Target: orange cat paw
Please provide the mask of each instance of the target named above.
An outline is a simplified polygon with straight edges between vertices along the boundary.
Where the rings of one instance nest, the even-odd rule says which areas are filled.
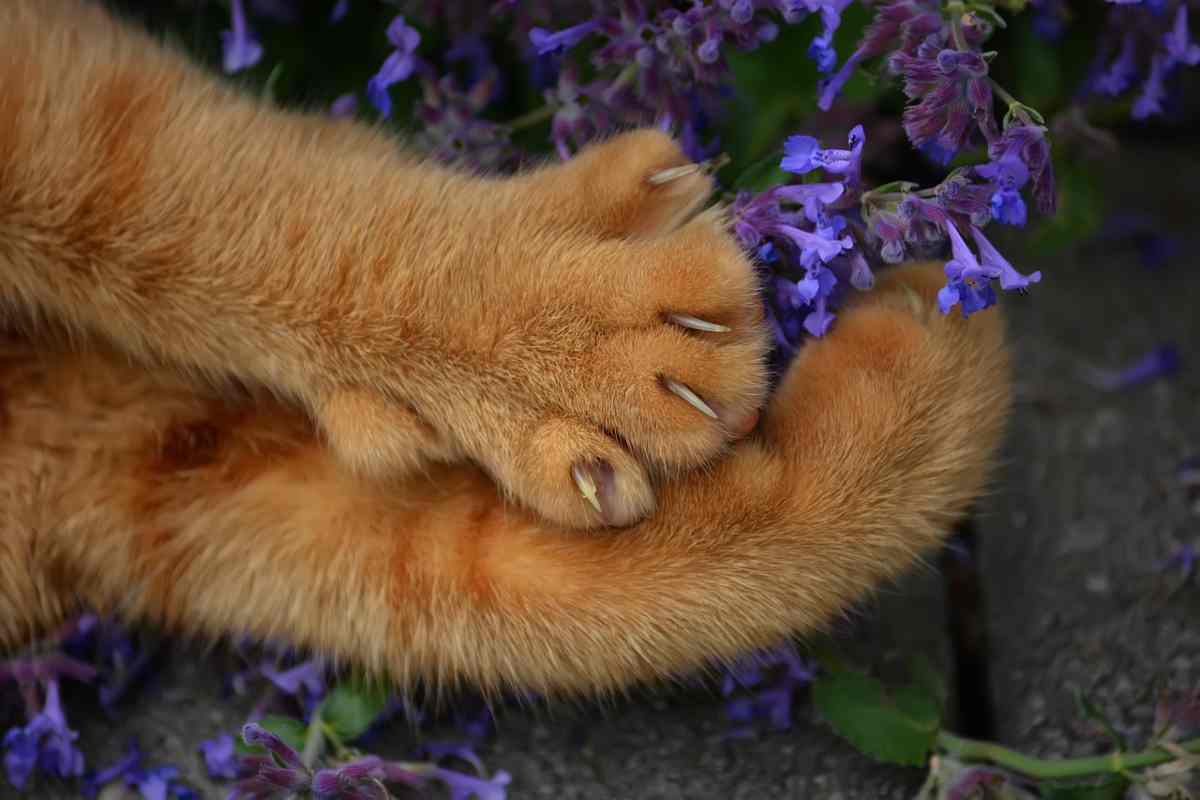
[[[589,146],[569,161],[531,174],[528,178],[533,192],[539,194],[560,221],[586,228],[603,236],[653,236],[666,234],[676,229],[703,206],[712,195],[714,184],[705,165],[693,163],[673,139],[659,130],[650,128],[631,131]]]
[[[714,212],[706,212],[671,234],[652,239],[612,240],[586,245],[572,243],[541,275],[524,275],[528,283],[491,323],[499,327],[488,367],[492,377],[519,377],[447,427],[467,434],[466,451],[487,468],[507,494],[552,521],[569,527],[622,526],[639,521],[654,510],[653,478],[706,464],[752,427],[765,395],[767,338],[753,269]],[[551,308],[535,307],[546,285],[553,286]]]

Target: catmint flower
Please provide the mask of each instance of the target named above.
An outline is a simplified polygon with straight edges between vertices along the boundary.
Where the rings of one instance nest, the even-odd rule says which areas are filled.
[[[904,93],[912,102],[903,113],[903,125],[909,140],[918,148],[931,147],[925,151],[945,165],[963,147],[977,124],[987,134],[996,126],[991,116],[992,96],[987,63],[979,52],[954,50],[945,47],[944,33],[929,36],[918,48],[915,55],[902,51],[893,52],[888,61],[888,68],[893,74],[902,76]]]
[[[356,115],[358,108],[358,101],[357,96],[353,93],[346,93],[341,95],[332,102],[329,109],[330,115],[337,118],[349,118]]]
[[[1108,369],[1092,369],[1084,371],[1086,379],[1096,387],[1108,391],[1125,389],[1164,377],[1170,377],[1178,372],[1180,365],[1180,357],[1175,343],[1166,343],[1157,347],[1123,368],[1114,370]]]
[[[1162,53],[1156,53],[1152,58],[1150,72],[1132,106],[1131,115],[1134,119],[1140,120],[1163,113],[1162,103],[1166,95],[1166,89],[1164,85],[1170,66],[1169,58]]]
[[[349,0],[338,0],[331,10],[329,19],[331,23],[336,23],[342,21],[346,16],[349,10]]]
[[[423,773],[444,783],[449,790],[451,800],[505,800],[507,796],[507,787],[511,780],[510,774],[502,770],[497,770],[490,779],[470,775],[438,767],[434,767]]]
[[[367,83],[367,97],[383,117],[390,117],[392,110],[392,101],[388,90],[390,86],[407,79],[416,69],[416,59],[415,52],[421,41],[420,32],[407,25],[402,15],[397,15],[387,28],[387,37],[395,49],[388,57],[378,72]]]
[[[1188,2],[1180,3],[1175,15],[1173,28],[1163,37],[1167,55],[1172,62],[1192,66],[1200,64],[1200,45],[1191,42],[1188,26]]]
[[[84,773],[84,756],[73,744],[79,735],[69,728],[62,710],[57,679],[51,679],[45,683],[45,697],[42,709],[25,726],[9,729],[2,742],[5,770],[9,782],[18,789],[22,789],[36,769],[46,774],[62,778],[77,777]]]
[[[943,314],[948,314],[955,305],[960,305],[964,317],[993,305],[996,301],[996,295],[991,285],[991,280],[998,279],[1005,290],[1024,289],[1031,283],[1040,282],[1041,272],[1035,272],[1027,276],[1018,272],[998,252],[975,226],[971,226],[971,234],[981,254],[978,259],[967,245],[952,221],[946,219],[945,230],[951,242],[952,258],[944,265],[948,283],[938,294],[939,308]]]
[[[1169,569],[1178,568],[1182,578],[1186,580],[1194,573],[1200,556],[1194,544],[1186,543],[1181,546],[1159,565],[1160,571],[1165,571]]]
[[[1113,96],[1117,96],[1127,90],[1137,74],[1136,53],[1136,36],[1131,32],[1123,36],[1121,48],[1117,57],[1107,68],[1099,73],[1092,79],[1091,86],[1096,91]]]
[[[259,62],[263,53],[263,47],[253,36],[246,19],[242,0],[230,0],[231,29],[222,31],[220,35],[223,49],[223,68],[226,73],[232,74],[253,66]]]
[[[228,734],[223,734],[215,738],[202,741],[199,748],[203,756],[207,771],[211,777],[217,778],[232,779],[238,777],[239,770],[233,737]]]
[[[846,181],[856,184],[861,168],[862,151],[865,143],[865,133],[862,125],[857,125],[851,131],[848,138],[849,149],[821,149],[818,141],[814,137],[799,135],[790,137],[785,141],[784,148],[785,155],[780,164],[781,169],[798,174],[804,174],[819,167],[828,173],[847,176]]]
[[[577,25],[555,32],[548,31],[537,26],[529,31],[529,39],[538,55],[544,55],[552,53],[560,53],[574,46],[599,28],[599,21],[593,19]]]
[[[1054,213],[1057,201],[1053,168],[1050,151],[1050,145],[1045,135],[1046,129],[1042,126],[1022,123],[1011,125],[1005,129],[998,139],[989,145],[990,166],[974,168],[977,173],[986,176],[991,175],[993,180],[1012,182],[1017,189],[1024,181],[1017,182],[1022,175],[1014,163],[1017,159],[1024,165],[1032,182],[1032,194],[1037,207],[1041,213],[1049,215]]]
[[[757,719],[765,719],[772,729],[783,730],[791,727],[793,706],[796,690],[811,683],[815,676],[814,667],[806,662],[789,645],[747,655],[726,667],[720,690],[727,699],[725,706],[727,719],[736,725],[726,734],[726,738],[746,738],[755,734],[751,723]]]
[[[995,190],[990,194],[989,203],[992,217],[1001,223],[1023,227],[1027,218],[1027,209],[1019,191],[1029,179],[1029,171],[1025,164],[1017,154],[1017,148],[1010,148],[1003,151],[998,159],[974,168],[976,174],[987,179],[993,183]]]

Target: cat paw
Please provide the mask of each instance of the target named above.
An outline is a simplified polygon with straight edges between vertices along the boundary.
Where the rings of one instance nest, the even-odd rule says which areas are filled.
[[[631,525],[655,511],[656,482],[711,463],[736,439],[753,428],[766,393],[766,355],[770,339],[763,323],[757,277],[748,259],[726,229],[720,211],[710,209],[671,232],[650,238],[539,237],[526,229],[513,249],[525,248],[504,284],[493,291],[488,308],[472,327],[489,332],[476,378],[458,384],[455,394],[471,396],[467,402],[446,401],[419,410],[491,474],[507,496],[559,525],[576,528]]]
[[[648,128],[626,132],[587,147],[569,161],[530,174],[526,178],[534,194],[541,197],[556,218],[568,224],[584,227],[604,237],[665,235],[676,229],[700,209],[713,193],[714,185],[708,165],[692,162],[676,141],[660,130]]]

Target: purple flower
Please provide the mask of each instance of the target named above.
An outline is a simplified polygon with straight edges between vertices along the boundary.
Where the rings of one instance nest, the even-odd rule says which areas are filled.
[[[1041,272],[1035,272],[1027,276],[1018,272],[998,252],[975,226],[971,226],[971,233],[980,252],[981,263],[967,245],[952,222],[947,220],[944,228],[951,242],[952,258],[944,265],[948,283],[938,294],[939,308],[943,314],[948,314],[955,305],[960,305],[964,317],[993,305],[997,299],[990,283],[991,279],[999,279],[1002,290],[1025,289],[1029,284],[1040,281]]]
[[[239,771],[233,737],[228,734],[223,734],[215,738],[202,741],[199,747],[203,755],[206,767],[210,776],[216,778],[232,779],[237,777]]]
[[[1007,148],[994,160],[985,165],[975,167],[976,174],[989,180],[994,184],[995,190],[990,197],[989,202],[992,215],[996,220],[1006,224],[1021,226],[1025,224],[1027,217],[1026,207],[1019,191],[1029,179],[1029,170],[1019,156],[1017,148]]]
[[[329,19],[331,23],[336,23],[345,18],[349,10],[349,0],[337,0],[334,6],[331,10]]]
[[[358,101],[357,96],[353,93],[345,93],[336,98],[330,106],[329,111],[330,115],[338,118],[348,118],[352,117],[357,113],[358,105]]]
[[[1095,90],[1112,96],[1116,96],[1122,93],[1129,87],[1137,73],[1136,56],[1136,37],[1132,32],[1123,36],[1121,49],[1117,57],[1108,68],[1095,76],[1092,80],[1092,86]]]
[[[1142,86],[1141,90],[1132,107],[1131,116],[1135,119],[1140,120],[1163,113],[1162,103],[1166,96],[1166,90],[1164,83],[1171,65],[1169,57],[1162,53],[1156,53],[1152,58],[1150,72]]]
[[[530,40],[537,54],[542,55],[553,53],[560,53],[574,46],[599,28],[599,21],[594,19],[556,32],[548,31],[537,26],[529,31]]]
[[[387,28],[387,36],[395,49],[388,57],[378,72],[367,82],[367,97],[384,118],[389,117],[392,111],[392,102],[388,91],[389,87],[408,78],[416,68],[415,52],[421,41],[420,33],[407,25],[402,15],[397,15]]]
[[[259,62],[263,53],[262,45],[254,38],[247,24],[242,0],[231,0],[230,6],[231,16],[231,29],[220,32],[223,51],[223,68],[226,73],[232,74],[253,66]]]
[[[1200,46],[1191,42],[1188,27],[1188,2],[1181,2],[1177,10],[1172,29],[1164,37],[1164,42],[1167,54],[1173,63],[1178,63],[1190,66],[1200,65]]]
[[[97,772],[84,775],[82,791],[83,796],[89,798],[95,797],[99,792],[100,788],[124,776],[140,766],[141,754],[136,741],[129,741],[126,752],[117,762]]]
[[[1191,543],[1186,543],[1177,549],[1159,565],[1159,569],[1163,571],[1178,567],[1182,578],[1186,580],[1194,573],[1200,556],[1195,546]]]
[[[1172,343],[1167,343],[1157,347],[1123,368],[1114,370],[1096,369],[1085,370],[1085,376],[1088,381],[1099,388],[1109,391],[1125,389],[1163,377],[1168,377],[1177,373],[1180,366],[1180,358],[1177,347]]]
[[[789,137],[784,144],[785,155],[780,164],[781,169],[798,174],[804,174],[818,167],[831,174],[845,175],[850,183],[855,183],[860,172],[862,152],[865,141],[865,133],[862,125],[857,125],[851,131],[848,138],[849,149],[821,149],[818,141],[810,136],[798,135]]]
[[[1005,129],[998,139],[989,145],[990,164],[975,168],[977,173],[998,183],[1001,190],[1007,188],[1010,182],[1014,190],[1024,184],[1022,173],[1016,165],[1018,161],[1023,164],[1032,183],[1032,194],[1039,211],[1044,214],[1053,214],[1056,207],[1056,190],[1049,142],[1045,136],[1046,128],[1030,124],[1014,124]]]
[[[23,788],[36,768],[44,773],[62,778],[82,776],[84,768],[84,756],[73,744],[79,735],[69,728],[62,710],[57,679],[46,681],[43,709],[25,726],[12,728],[6,734],[2,743],[5,752],[4,763],[8,780],[18,789]]]
[[[449,788],[451,800],[505,800],[507,793],[506,787],[511,781],[511,775],[500,769],[489,779],[469,775],[438,767],[434,767],[424,773],[441,781]]]
[[[905,94],[912,103],[906,107],[903,116],[903,126],[910,141],[918,148],[936,145],[929,153],[945,164],[964,146],[977,125],[990,139],[996,126],[992,114],[992,96],[987,63],[980,52],[955,50],[945,47],[945,31],[923,40],[914,55],[899,49],[888,59],[888,68],[894,74],[903,76]]]
[[[320,659],[311,659],[283,671],[278,671],[272,666],[267,665],[262,668],[262,674],[281,691],[290,695],[300,695],[302,691],[311,696],[321,697],[325,692],[324,674],[325,670],[324,662]]]
[[[979,251],[983,270],[991,278],[998,279],[1002,289],[1006,291],[1026,289],[1030,284],[1041,282],[1041,271],[1036,271],[1028,275],[1021,274],[1008,262],[984,236],[981,230],[975,226],[971,226],[970,232]]]

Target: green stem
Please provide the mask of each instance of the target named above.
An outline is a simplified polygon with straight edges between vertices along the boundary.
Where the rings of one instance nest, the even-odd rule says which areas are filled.
[[[1035,779],[1053,779],[1076,778],[1153,766],[1174,760],[1177,756],[1158,748],[1132,753],[1114,752],[1101,756],[1054,760],[1036,758],[991,742],[966,739],[943,731],[938,734],[937,744],[940,749],[963,760],[987,762]],[[1189,753],[1200,753],[1200,737],[1180,743],[1181,749]]]
[[[534,109],[506,123],[506,127],[512,130],[518,130],[536,125],[552,117],[556,110],[555,106],[545,105]]]
[[[320,756],[324,746],[324,726],[320,716],[319,707],[314,713],[307,731],[301,756],[302,764],[311,769]]]

